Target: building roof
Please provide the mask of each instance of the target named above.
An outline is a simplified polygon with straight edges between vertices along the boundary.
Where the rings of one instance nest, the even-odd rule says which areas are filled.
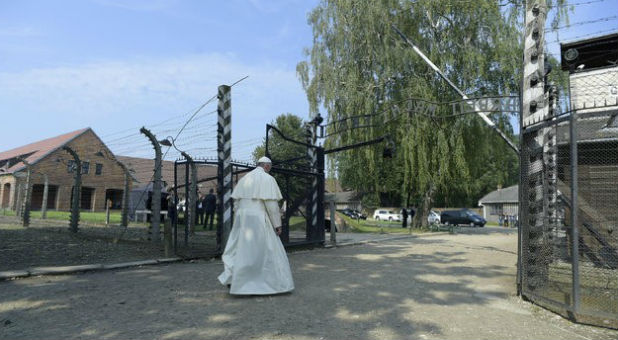
[[[514,185],[506,188],[500,189],[489,193],[479,200],[479,205],[497,203],[518,203],[518,185]]]
[[[597,142],[614,141],[618,140],[618,110],[608,110],[600,113],[592,114],[577,120],[577,139],[578,143]],[[570,127],[567,122],[566,122],[557,126],[557,143],[561,144],[570,143]]]
[[[333,195],[335,198],[335,202],[337,203],[354,202],[358,202],[361,200],[361,196],[358,192],[354,191],[345,191],[341,192],[329,193],[325,195],[325,200],[332,200]]]
[[[576,71],[580,65],[583,69],[578,71],[585,71],[590,69],[615,65],[618,55],[618,33],[612,33],[606,35],[594,37],[582,40],[567,42],[561,44],[561,69],[566,71],[570,70]]]
[[[17,158],[19,157],[25,157],[25,160],[31,164],[35,164],[46,156],[62,147],[79,136],[90,130],[90,128],[85,128],[36,142],[10,150],[2,152],[0,152],[0,166],[4,171],[4,173],[13,173],[20,170],[22,170],[26,165]]]

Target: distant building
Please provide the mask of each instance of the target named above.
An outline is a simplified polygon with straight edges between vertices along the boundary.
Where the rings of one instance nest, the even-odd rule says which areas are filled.
[[[32,165],[31,181],[32,189],[31,207],[34,211],[42,208],[44,185],[44,175],[48,176],[47,208],[55,210],[69,210],[73,193],[74,171],[82,171],[81,209],[93,211],[100,211],[105,210],[105,202],[109,199],[114,207],[120,207],[124,188],[124,172],[114,156],[97,135],[90,128],[86,128],[43,140],[0,153],[0,207],[15,210],[22,201],[25,183],[26,166],[21,160],[21,156]],[[61,148],[66,145],[78,153],[82,164],[82,169],[76,169],[72,156]]]
[[[344,192],[325,193],[325,203],[333,199],[335,200],[335,205],[337,210],[346,209],[351,209],[361,211],[362,209],[361,196],[358,192],[354,191],[342,191]],[[329,210],[329,204],[324,205],[325,210]]]
[[[479,200],[478,204],[482,209],[482,216],[489,222],[499,222],[500,216],[508,215],[509,216],[518,216],[518,185],[514,185],[506,188],[500,188],[489,193]]]

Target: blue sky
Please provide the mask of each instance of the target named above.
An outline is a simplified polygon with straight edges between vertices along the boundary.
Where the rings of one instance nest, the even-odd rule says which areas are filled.
[[[287,111],[307,118],[308,104],[295,72],[296,63],[304,59],[303,48],[310,47],[312,42],[311,28],[307,24],[307,13],[318,4],[319,0],[231,0],[227,1],[155,0],[65,0],[51,1],[0,1],[0,114],[3,118],[0,150],[6,150],[35,141],[85,127],[90,126],[119,153],[148,156],[152,151],[136,130],[143,125],[149,126],[171,118],[169,129],[162,128],[165,124],[153,128],[161,138],[179,128],[189,113],[215,94],[218,85],[231,83],[245,76],[250,77],[233,88],[232,97],[234,158],[247,160],[249,153],[264,135],[265,124]],[[213,156],[215,115],[209,114],[217,108],[215,100],[202,110],[200,117],[184,135],[203,145],[199,156]],[[608,0],[578,5],[570,20],[574,23],[618,14],[618,1]],[[616,19],[559,30],[560,39],[617,29]],[[556,54],[558,45],[554,43],[548,47]],[[555,34],[547,34],[547,41],[556,40]],[[576,4],[590,0],[572,0]]]

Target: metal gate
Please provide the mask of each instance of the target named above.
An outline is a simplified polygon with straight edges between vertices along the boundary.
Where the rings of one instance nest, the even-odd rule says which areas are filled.
[[[176,255],[187,258],[212,257],[219,254],[218,225],[218,219],[215,212],[212,229],[209,225],[204,205],[200,209],[199,204],[204,204],[204,199],[211,189],[216,193],[218,184],[217,167],[217,161],[207,160],[185,160],[175,160],[174,167],[173,204],[175,211],[172,221],[173,244]]]
[[[220,196],[223,181],[218,171],[218,160],[177,160],[174,165],[173,205],[175,209],[172,220],[172,226],[174,250],[177,255],[187,258],[208,257],[219,255],[223,252],[223,228],[221,214],[224,206]],[[318,185],[318,192],[314,193],[313,182],[323,183],[325,175],[292,162],[275,164],[270,173],[276,178],[283,197],[281,204],[282,230],[281,239],[284,246],[321,245],[324,241],[323,189],[323,185]],[[199,212],[199,204],[211,189],[217,194],[217,210],[214,221],[215,228],[211,230],[205,219],[207,214]],[[232,161],[232,182],[234,186],[244,174],[254,169],[254,165]],[[312,197],[318,198],[315,204],[318,208],[317,219],[312,219]]]
[[[618,107],[600,110],[576,110],[522,131],[520,205],[521,238],[519,283],[522,295],[540,305],[581,322],[608,327],[618,328],[618,229]]]

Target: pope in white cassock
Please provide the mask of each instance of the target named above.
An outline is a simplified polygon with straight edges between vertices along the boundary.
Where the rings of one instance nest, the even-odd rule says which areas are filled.
[[[264,295],[288,292],[294,290],[294,285],[288,260],[285,250],[278,236],[281,232],[281,220],[278,202],[282,197],[275,178],[268,174],[272,165],[270,159],[263,157],[258,160],[257,167],[242,178],[233,190],[232,197],[235,201],[235,214],[233,226],[222,257],[224,265],[224,271],[218,278],[223,285],[230,285],[230,294],[241,295]]]

